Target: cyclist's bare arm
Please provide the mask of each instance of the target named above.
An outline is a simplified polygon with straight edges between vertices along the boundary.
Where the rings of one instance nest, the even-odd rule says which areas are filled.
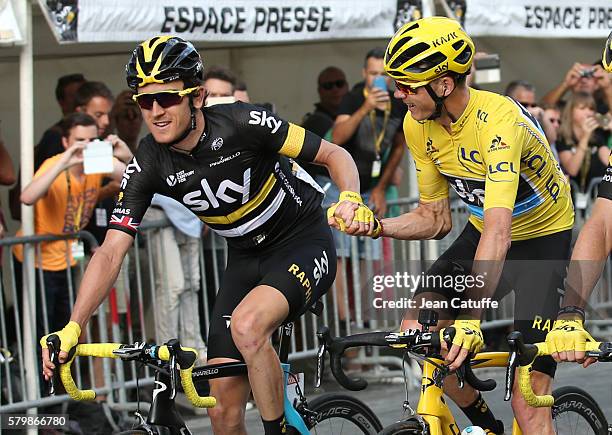
[[[102,245],[93,256],[87,268],[80,286],[72,314],[70,319],[84,327],[94,312],[106,297],[117,277],[124,258],[133,241],[133,237],[119,230],[109,229]]]
[[[397,217],[382,220],[383,236],[404,240],[412,240],[441,239],[449,233],[452,227],[452,223],[450,205],[448,197],[430,202],[424,202],[420,201],[418,207],[414,210]]]
[[[132,236],[117,230],[109,229],[102,245],[93,256],[87,268],[79,289],[71,317],[71,321],[79,324],[82,330],[94,312],[106,297],[119,272],[123,259],[133,240]],[[42,347],[43,373],[47,381],[51,377],[55,368],[49,357],[49,349]],[[59,355],[60,362],[65,362],[68,354],[62,350]]]
[[[567,278],[567,287],[562,306],[578,306],[583,308],[598,280],[603,270],[606,260],[612,249],[612,204],[612,200],[604,198],[597,198],[590,217],[581,230],[573,251]]]
[[[315,155],[314,163],[325,166],[329,172],[331,178],[338,187],[340,191],[350,191],[359,193],[360,191],[358,172],[353,159],[349,153],[343,148],[337,145],[331,143],[325,140],[321,140],[321,144],[316,156]]]
[[[496,288],[500,278],[506,256],[511,244],[511,234],[512,210],[501,207],[496,207],[485,210],[483,230],[474,258],[474,264],[472,272],[473,276],[484,276],[485,286],[481,287],[474,286],[466,291],[466,297],[472,300],[479,300],[483,298],[492,296]],[[468,312],[461,313],[480,320],[482,309],[473,309]]]

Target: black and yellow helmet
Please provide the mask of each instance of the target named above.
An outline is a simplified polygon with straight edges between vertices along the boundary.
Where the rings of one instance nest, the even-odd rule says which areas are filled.
[[[181,79],[190,81],[194,84],[202,83],[203,73],[203,63],[197,51],[191,43],[175,36],[157,36],[143,42],[134,50],[126,68],[126,78],[128,86],[137,93],[138,88],[149,83],[163,83]]]
[[[611,32],[608,37],[603,53],[602,62],[602,64],[605,70],[611,73],[612,73],[612,32]]]
[[[387,47],[384,60],[386,73],[396,81],[414,86],[422,86],[447,73],[466,74],[470,69],[475,50],[474,43],[456,20],[444,17],[427,17],[404,25],[394,34]]]

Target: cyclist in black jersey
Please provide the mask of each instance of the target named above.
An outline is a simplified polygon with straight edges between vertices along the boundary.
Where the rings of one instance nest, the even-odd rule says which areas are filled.
[[[136,92],[135,96],[151,134],[144,138],[123,176],[119,198],[112,215],[106,239],[91,261],[83,279],[69,324],[59,334],[62,344],[60,359],[76,344],[82,328],[106,296],[154,193],[169,196],[182,203],[218,234],[226,238],[229,246],[228,263],[212,314],[208,340],[209,364],[243,359],[248,365],[248,377],[211,379],[211,394],[217,398],[217,406],[209,411],[214,432],[218,434],[245,434],[244,410],[251,388],[261,414],[266,434],[280,433],[284,425],[281,367],[270,341],[272,332],[284,322],[294,320],[328,290],[334,280],[336,260],[333,239],[320,206],[323,192],[291,158],[297,158],[326,166],[334,180],[344,192],[333,211],[338,219],[346,223],[348,233],[369,231],[374,222],[372,213],[360,200],[358,170],[346,151],[259,107],[240,102],[204,107],[206,93],[202,85],[203,63],[192,44],[176,37],[163,36],[146,40],[135,49],[126,68],[128,85]],[[54,367],[43,349],[44,375],[49,378]]]
[[[593,207],[591,216],[581,230],[573,250],[565,285],[566,289],[559,314],[551,331],[547,334],[546,341],[552,356],[556,361],[575,361],[582,363],[586,367],[595,361],[591,358],[585,360],[585,342],[594,340],[583,326],[585,318],[584,306],[601,275],[612,249],[612,151],[609,157],[609,162],[598,190],[598,196]],[[602,65],[607,72],[612,73],[612,31],[608,37],[604,49],[602,59]]]

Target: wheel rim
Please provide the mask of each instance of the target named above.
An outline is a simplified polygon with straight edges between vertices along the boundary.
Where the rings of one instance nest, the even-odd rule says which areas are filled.
[[[589,423],[581,414],[574,412],[568,411],[556,415],[554,419],[555,431],[557,435],[592,435],[594,432]]]

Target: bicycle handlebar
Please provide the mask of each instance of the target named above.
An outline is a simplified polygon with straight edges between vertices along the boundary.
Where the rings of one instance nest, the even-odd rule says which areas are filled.
[[[194,364],[197,358],[197,351],[191,348],[180,347],[177,340],[175,343],[170,342],[168,346],[149,346],[143,353],[148,359],[155,360],[169,361],[172,355],[176,356],[183,389],[187,398],[194,407],[209,408],[216,406],[216,398],[209,396],[199,396],[193,383],[192,372]],[[95,344],[79,344],[71,351],[68,361],[60,366],[60,378],[67,392],[72,399],[79,401],[89,401],[95,399],[96,395],[94,390],[80,390],[72,377],[71,366],[76,356],[87,356],[107,358],[121,358],[120,349],[127,347],[119,343],[97,343]]]
[[[332,373],[336,380],[345,388],[352,391],[359,391],[365,389],[369,383],[361,377],[349,378],[342,368],[342,357],[345,350],[349,348],[369,345],[383,347],[405,347],[409,348],[413,346],[428,347],[434,352],[438,352],[440,348],[440,337],[438,332],[431,332],[413,331],[413,335],[402,335],[392,332],[376,332],[357,334],[345,337],[331,337],[329,327],[321,327],[317,333],[323,349],[328,351],[330,355],[330,365]],[[460,373],[469,384],[480,391],[491,391],[496,387],[496,383],[493,379],[479,380],[473,372],[468,359],[460,367]],[[454,335],[454,328],[445,328],[451,342]],[[322,359],[324,355],[324,351],[318,356]],[[323,365],[321,360],[319,366],[322,371]]]
[[[519,389],[527,404],[533,407],[551,407],[554,403],[554,397],[551,395],[537,395],[533,390],[530,377],[531,369],[533,363],[536,357],[551,355],[545,342],[533,344],[528,344],[524,343],[521,332],[515,331],[508,336],[508,341],[511,351],[517,354],[516,360],[518,363],[518,383]],[[597,357],[597,353],[608,354],[612,352],[612,343],[598,342],[586,342],[585,352],[597,352],[588,356]],[[509,367],[510,372],[513,367]]]

